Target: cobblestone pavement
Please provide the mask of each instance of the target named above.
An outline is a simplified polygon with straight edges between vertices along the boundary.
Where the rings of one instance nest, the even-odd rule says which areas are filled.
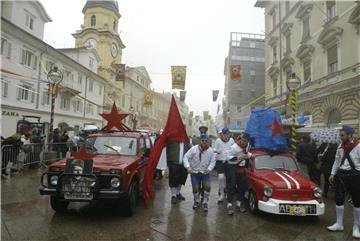
[[[67,213],[56,213],[51,209],[48,197],[39,195],[40,180],[41,170],[35,169],[30,169],[9,179],[2,179],[1,202],[2,213],[1,218],[1,240],[145,240],[265,240],[324,240],[328,241],[335,240],[352,240],[351,232],[352,226],[352,208],[347,206],[345,212],[345,230],[341,233],[331,233],[326,230],[326,226],[333,223],[335,219],[335,206],[330,193],[330,199],[325,199],[326,205],[326,214],[320,218],[278,216],[265,214],[254,215],[248,212],[244,213],[237,213],[231,217],[225,213],[225,204],[217,205],[217,183],[213,181],[208,213],[192,210],[193,202],[189,177],[185,188],[181,191],[187,200],[175,205],[170,204],[170,191],[167,185],[167,179],[155,181],[156,197],[150,208],[145,210],[142,204],[139,204],[136,213],[133,217],[124,217],[115,212],[112,205],[102,202],[95,202],[90,204],[82,203],[71,203]]]

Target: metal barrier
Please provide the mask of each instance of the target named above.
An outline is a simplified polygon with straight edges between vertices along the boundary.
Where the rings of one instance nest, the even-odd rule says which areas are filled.
[[[66,143],[56,143],[50,144],[34,143],[29,144],[19,145],[1,145],[1,169],[2,173],[5,169],[15,168],[20,170],[24,168],[24,166],[33,165],[39,163],[46,165],[47,164],[61,159],[65,157],[68,150]],[[9,173],[9,170],[5,172]]]

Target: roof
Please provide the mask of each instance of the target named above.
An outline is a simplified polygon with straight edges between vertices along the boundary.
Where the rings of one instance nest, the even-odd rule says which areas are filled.
[[[82,14],[83,12],[85,15],[85,11],[90,7],[102,7],[110,10],[117,14],[117,15],[120,19],[121,16],[119,12],[119,8],[118,4],[116,0],[106,0],[102,1],[98,0],[87,0],[86,4],[85,5],[82,10]]]
[[[61,51],[62,52],[92,52],[96,58],[99,63],[101,60],[101,58],[98,52],[95,48],[88,48],[84,46],[83,47],[67,48],[58,48],[57,50]]]
[[[34,3],[35,8],[37,8],[39,12],[41,15],[41,16],[45,22],[51,22],[52,20],[41,3],[42,2],[40,2],[36,0],[37,1],[30,1],[33,5]]]

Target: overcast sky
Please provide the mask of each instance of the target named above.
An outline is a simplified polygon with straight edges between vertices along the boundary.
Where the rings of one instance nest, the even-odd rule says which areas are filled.
[[[187,93],[186,102],[195,114],[202,114],[202,111],[210,111],[211,116],[216,114],[217,106],[223,96],[224,82],[224,60],[228,52],[229,37],[231,32],[264,33],[264,18],[263,9],[254,8],[255,0],[136,0],[118,0],[119,10],[122,16],[119,23],[119,31],[121,39],[126,46],[123,52],[123,63],[130,66],[146,66],[152,80],[152,87],[157,91],[171,91],[171,82],[170,65],[187,65],[186,89]],[[79,30],[83,20],[83,15],[81,11],[87,0],[64,0],[60,1],[48,0],[40,0],[53,21],[45,25],[45,32],[44,41],[57,48],[74,47],[75,41],[71,34]],[[212,102],[212,90],[221,90],[217,103]]]

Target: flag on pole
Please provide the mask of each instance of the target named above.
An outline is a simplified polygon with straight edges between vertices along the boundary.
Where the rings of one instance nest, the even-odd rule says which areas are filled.
[[[180,101],[184,102],[186,97],[186,91],[180,91]]]
[[[144,106],[151,106],[152,104],[152,96],[153,94],[151,90],[145,90],[144,95]]]
[[[241,80],[241,66],[239,65],[230,65],[230,72],[231,80]]]
[[[144,178],[144,191],[143,191],[145,207],[147,207],[148,202],[154,197],[153,188],[153,181],[154,173],[160,157],[161,153],[163,149],[167,144],[171,144],[177,142],[189,143],[188,136],[176,103],[174,96],[172,96],[168,117],[165,127],[163,132],[155,143],[153,148],[151,151],[148,163],[146,167]]]
[[[172,89],[176,89],[185,90],[186,69],[186,66],[171,66],[172,78]]]
[[[220,90],[214,90],[212,91],[213,95],[213,101],[216,102],[218,97],[219,91]]]

